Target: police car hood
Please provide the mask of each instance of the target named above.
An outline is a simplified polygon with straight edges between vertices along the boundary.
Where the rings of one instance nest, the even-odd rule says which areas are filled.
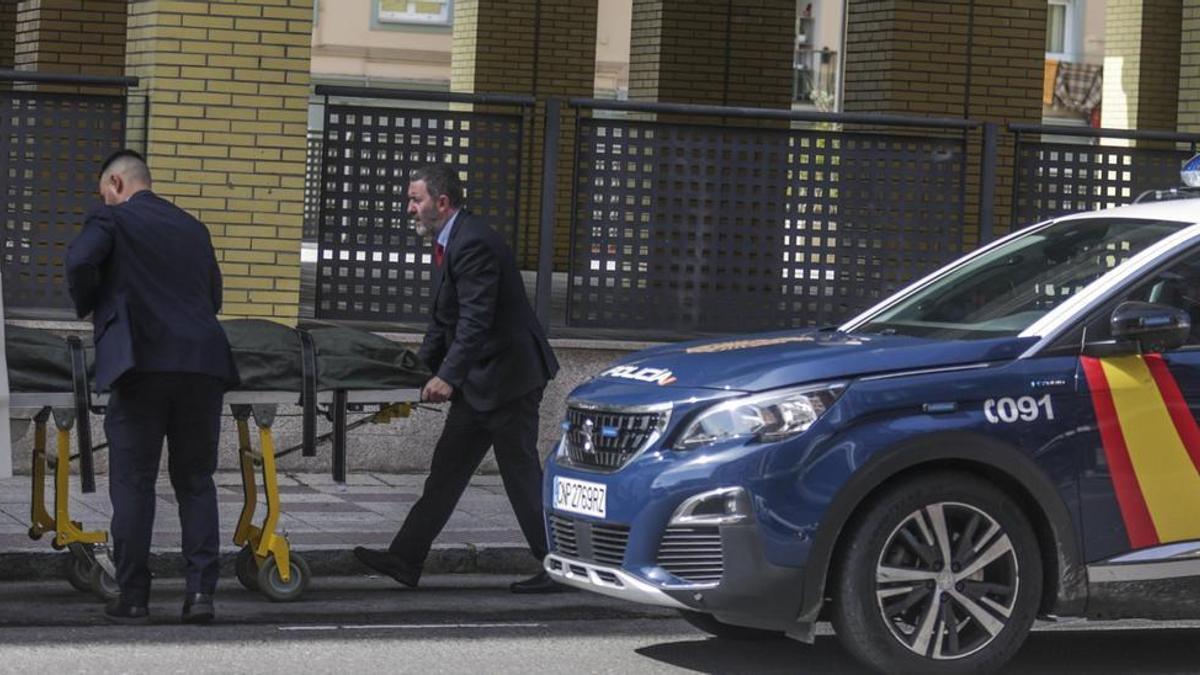
[[[749,391],[758,391],[796,384],[843,379],[875,374],[1014,359],[1035,340],[1011,337],[981,340],[937,340],[917,337],[843,333],[834,331],[789,331],[668,345],[635,353],[603,371],[592,382],[641,384],[665,388],[696,388]]]

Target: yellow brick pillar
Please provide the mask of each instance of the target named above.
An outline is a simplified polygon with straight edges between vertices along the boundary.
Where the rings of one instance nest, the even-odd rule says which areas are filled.
[[[457,92],[496,93],[531,95],[541,99],[533,112],[532,130],[527,127],[522,156],[521,199],[518,228],[518,255],[523,267],[536,268],[538,248],[544,136],[544,98],[549,97],[590,97],[594,92],[596,42],[597,0],[455,0],[452,57],[452,90]],[[574,137],[574,122],[564,118],[557,169],[556,266],[566,265],[569,234],[571,179],[571,143]]]
[[[1106,11],[1104,74],[1101,118],[1103,126],[1112,128],[1152,130],[1175,130],[1180,106],[1182,0],[1108,0]],[[1131,141],[1120,141],[1115,144],[1128,145]]]
[[[125,73],[126,3],[118,0],[88,0],[84,9],[84,0],[23,0],[14,6],[9,1],[7,12],[15,12],[15,24],[12,67],[21,70],[48,73],[119,76]],[[57,85],[19,85],[23,89],[37,89],[43,91],[78,91],[77,87]]]
[[[1,2],[0,7],[0,69],[12,69],[14,65],[14,57],[16,26],[17,5],[13,2]]]
[[[1200,132],[1200,0],[1184,0],[1181,15],[1181,46],[1179,80],[1178,130],[1182,132],[1196,133]]]
[[[631,99],[664,102],[781,108],[790,108],[796,0],[633,0],[629,92]]]
[[[848,0],[844,98],[845,111],[963,118],[999,123],[1041,123],[1047,0]],[[977,246],[981,147],[978,133],[971,135],[967,153],[967,186],[963,240],[966,250]],[[1001,138],[995,190],[995,233],[1005,232],[1012,223],[1011,211],[1013,163],[1012,143]]]
[[[148,137],[144,138],[147,159],[154,174],[156,191],[198,216],[210,229],[225,280],[224,312],[225,316],[264,317],[292,324],[298,315],[312,12],[312,0],[241,0],[234,2],[135,0],[130,3],[127,74],[139,77],[150,98]],[[138,111],[130,110],[130,129],[143,134]]]

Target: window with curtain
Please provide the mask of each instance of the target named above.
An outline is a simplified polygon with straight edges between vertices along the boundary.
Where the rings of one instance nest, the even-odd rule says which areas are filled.
[[[1060,58],[1068,56],[1074,42],[1073,0],[1049,0],[1047,10],[1047,24],[1045,46],[1046,53]]]

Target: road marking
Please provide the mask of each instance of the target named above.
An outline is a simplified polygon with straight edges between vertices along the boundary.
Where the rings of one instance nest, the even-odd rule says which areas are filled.
[[[493,629],[516,628],[545,628],[546,624],[536,623],[455,623],[453,624],[374,624],[352,625],[322,625],[300,626],[280,626],[276,628],[281,631],[326,631],[349,630],[417,630],[442,629]]]

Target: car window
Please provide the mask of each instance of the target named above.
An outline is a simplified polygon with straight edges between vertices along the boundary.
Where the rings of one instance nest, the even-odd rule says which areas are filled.
[[[1172,261],[1110,302],[1105,304],[1105,308],[1089,319],[1087,327],[1087,342],[1097,342],[1111,339],[1110,317],[1113,309],[1122,302],[1129,301],[1152,302],[1172,306],[1186,311],[1191,315],[1192,329],[1186,345],[1200,345],[1200,250],[1193,249],[1182,257]]]
[[[1015,336],[1076,293],[1154,243],[1188,226],[1183,222],[1125,218],[1099,217],[1061,221],[1019,237],[974,259],[863,323],[854,332],[899,334],[940,339],[976,339]]]

